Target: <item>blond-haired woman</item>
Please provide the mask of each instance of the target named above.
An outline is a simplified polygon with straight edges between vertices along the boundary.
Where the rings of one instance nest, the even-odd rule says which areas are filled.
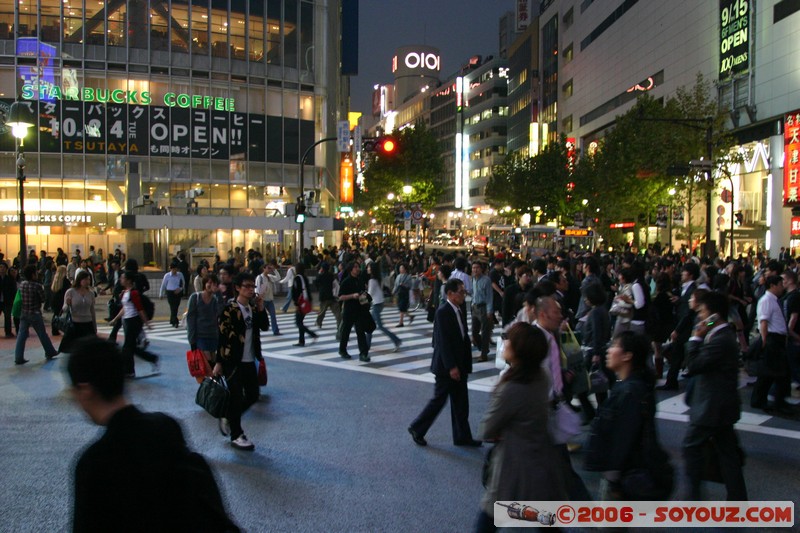
[[[51,286],[52,296],[51,307],[53,310],[55,316],[61,316],[65,295],[71,285],[67,276],[67,266],[61,265],[57,267]],[[60,333],[54,321],[52,324],[52,336],[58,336]]]

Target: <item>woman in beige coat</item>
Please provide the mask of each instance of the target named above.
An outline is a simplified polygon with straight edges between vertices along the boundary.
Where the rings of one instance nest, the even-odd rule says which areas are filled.
[[[548,352],[547,340],[539,328],[519,321],[508,329],[503,356],[511,367],[502,377],[493,394],[490,405],[481,423],[479,432],[482,440],[496,443],[490,457],[488,478],[475,531],[494,531],[494,501],[553,501],[566,499],[566,493],[559,460],[548,430],[550,379],[541,364]]]

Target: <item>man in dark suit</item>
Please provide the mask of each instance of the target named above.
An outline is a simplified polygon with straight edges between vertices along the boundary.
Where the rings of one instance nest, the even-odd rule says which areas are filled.
[[[690,493],[687,499],[696,501],[701,500],[701,483],[705,465],[706,449],[710,441],[726,488],[728,501],[747,501],[747,493],[742,471],[742,454],[734,428],[735,422],[739,420],[741,409],[738,391],[738,360],[739,346],[735,330],[727,321],[729,302],[726,294],[710,292],[700,298],[697,304],[698,322],[687,345],[687,368],[692,384],[687,387],[686,402],[690,408],[689,419],[690,424],[683,443],[683,453],[690,482]]]
[[[124,378],[121,354],[115,344],[96,338],[87,338],[76,344],[67,366],[73,397],[95,424],[106,427],[104,434],[81,453],[75,468],[74,483],[73,531],[87,532],[102,531],[193,531],[234,532],[240,530],[227,516],[213,473],[202,456],[188,449],[179,424],[164,413],[145,413],[130,404],[124,395]]]
[[[697,279],[699,275],[699,267],[694,262],[688,261],[684,266],[681,272],[681,292],[679,297],[673,297],[677,303],[677,324],[670,337],[672,344],[671,350],[670,365],[665,384],[656,388],[660,390],[678,390],[678,376],[685,358],[685,345],[691,334],[695,319],[695,313],[689,306],[689,301],[694,291],[697,287]]]
[[[463,283],[460,279],[450,278],[445,285],[446,302],[437,309],[434,322],[433,339],[433,353],[431,370],[435,377],[434,396],[415,420],[411,423],[408,430],[416,444],[423,446],[427,444],[424,437],[430,427],[450,397],[453,441],[456,446],[481,446],[481,442],[473,439],[468,420],[469,412],[467,377],[472,370],[471,347],[467,327],[466,316],[459,310],[465,301],[466,291]]]

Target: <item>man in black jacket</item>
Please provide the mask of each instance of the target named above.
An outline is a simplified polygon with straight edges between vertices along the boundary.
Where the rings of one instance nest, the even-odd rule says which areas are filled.
[[[151,531],[155,532],[200,531],[229,532],[239,531],[238,527],[228,518],[213,474],[203,457],[188,450],[179,423],[163,413],[145,413],[130,404],[124,396],[124,380],[121,355],[115,344],[96,338],[88,338],[76,344],[67,366],[74,397],[93,422],[107,428],[102,436],[82,452],[75,469],[74,482],[73,532],[113,531],[126,532]]]
[[[697,287],[697,279],[699,275],[699,267],[693,262],[689,261],[684,266],[681,272],[681,291],[680,296],[677,300],[677,324],[670,337],[672,344],[670,361],[670,366],[665,384],[656,388],[660,390],[678,390],[678,376],[685,357],[685,344],[689,339],[694,323],[696,313],[689,308],[689,301],[694,291]]]
[[[701,481],[705,469],[706,448],[711,444],[727,491],[727,500],[732,501],[747,501],[747,493],[742,471],[742,454],[733,425],[740,419],[740,401],[738,391],[738,360],[739,346],[735,330],[727,321],[729,301],[725,294],[710,291],[698,301],[697,315],[699,320],[687,345],[687,369],[692,380],[692,386],[687,389],[686,402],[690,408],[689,419],[690,424],[683,443],[683,453],[690,484],[689,500],[701,500]]]
[[[4,261],[0,261],[0,311],[4,316],[5,337],[14,337],[12,330],[12,319],[11,312],[14,300],[16,296],[17,290],[16,282],[8,274],[8,266]]]

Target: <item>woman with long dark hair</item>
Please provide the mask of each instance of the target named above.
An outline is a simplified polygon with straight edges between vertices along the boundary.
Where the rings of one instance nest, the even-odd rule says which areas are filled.
[[[65,297],[67,291],[70,287],[70,283],[67,277],[67,266],[61,265],[57,267],[51,286],[51,307],[55,316],[61,315]],[[51,326],[52,330],[52,336],[58,336],[60,333],[54,321]]]
[[[481,423],[479,432],[483,440],[496,443],[490,456],[484,496],[481,501],[481,509],[476,526],[477,532],[496,531],[493,521],[494,502],[503,500],[554,501],[565,499],[567,495],[559,459],[548,428],[550,382],[541,364],[548,354],[548,342],[542,329],[524,322],[517,322],[508,329],[503,355],[510,367],[502,376],[492,396],[490,405]]]
[[[299,299],[301,295],[310,303],[312,302],[311,295],[309,288],[309,283],[304,273],[305,267],[302,262],[297,262],[294,266],[295,274],[291,290],[291,297],[295,305],[295,321],[299,334],[298,342],[292,346],[301,347],[305,345],[305,334],[308,334],[312,339],[312,343],[317,340],[318,335],[304,325],[304,321],[305,313],[301,312]]]
[[[91,277],[88,271],[81,271],[76,274],[74,286],[65,293],[63,310],[69,309],[71,317],[71,327],[64,334],[58,352],[70,353],[74,342],[82,337],[96,335],[97,328],[95,306],[95,296],[90,286]]]

